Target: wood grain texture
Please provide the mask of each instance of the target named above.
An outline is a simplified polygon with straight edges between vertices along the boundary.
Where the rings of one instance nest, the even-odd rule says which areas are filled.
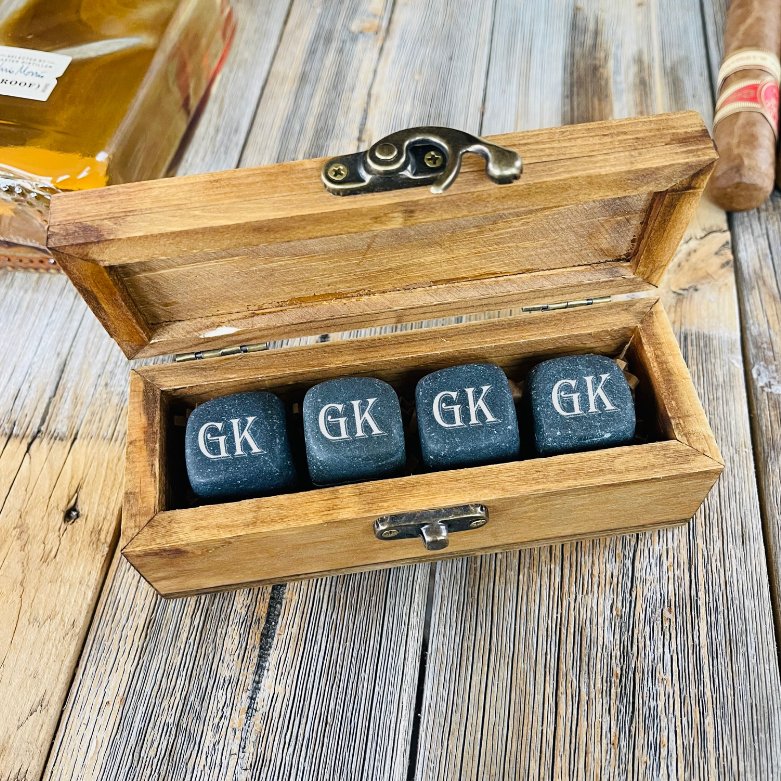
[[[3,703],[0,721],[0,778],[31,781],[41,776],[118,536],[122,493],[128,369],[127,362],[64,276],[4,273],[0,276],[4,304],[0,319],[3,336],[0,346],[0,406],[2,449],[0,456],[0,699]],[[213,99],[202,118],[201,128],[230,117],[224,109],[215,117],[218,104],[239,106],[247,71],[232,65],[236,48],[214,87]],[[190,148],[198,157],[200,170],[209,169],[210,139],[199,147],[198,132]],[[234,1],[238,14],[246,16],[251,2]]]
[[[291,4],[291,0],[264,0],[261,9],[251,0],[231,0],[237,22],[233,45],[220,80],[234,82],[238,89],[228,89],[219,82],[210,95],[205,109],[194,126],[175,163],[175,171],[180,174],[191,174],[230,169],[238,165],[251,127],[273,63]]]
[[[545,291],[552,299],[540,299],[536,274],[592,266],[593,296],[610,295],[616,260],[627,264],[623,289],[631,290],[632,272],[638,277],[636,291],[659,281],[688,222],[716,157],[712,142],[700,118],[693,112],[497,136],[491,139],[524,155],[524,173],[518,182],[499,188],[484,173],[485,162],[470,155],[452,189],[433,198],[426,187],[339,198],[325,191],[319,178],[324,159],[150,182],[59,196],[53,200],[48,243],[61,265],[129,356],[210,349],[219,343],[248,344],[282,336],[312,335],[319,327],[327,331],[409,320],[411,311],[429,319],[454,312],[490,311],[512,286],[511,306],[566,300],[555,285]],[[147,334],[147,345],[137,346],[136,332]]]
[[[162,510],[165,504],[165,488],[167,484],[164,455],[168,446],[166,418],[170,413],[169,404],[162,396],[161,390],[145,380],[136,372],[131,372],[127,416],[128,426],[125,459],[125,490],[123,502],[120,546],[124,545],[142,528],[146,521]]]
[[[406,779],[428,575],[427,568],[417,567],[184,600],[164,601],[121,559],[103,594],[44,777],[51,779],[189,779],[193,778],[272,779]],[[289,11],[295,26],[284,29],[279,56],[292,56],[301,38],[326,36],[318,51],[299,63],[304,90],[323,90],[349,66],[357,49],[378,54],[382,34],[362,31],[366,20],[375,18],[376,2],[350,5],[355,24],[335,28],[325,22],[340,4],[323,4],[316,15],[310,3],[298,2]],[[274,162],[277,148],[294,157],[308,154],[305,146],[320,143],[345,150],[356,143],[333,126],[331,136],[320,135],[316,125],[307,136],[293,133],[284,113],[265,135],[266,146],[244,163]],[[289,68],[271,73],[256,115],[266,117],[277,110],[267,95],[279,95],[279,80],[289,78]],[[361,107],[369,85],[357,85],[357,91],[346,93]],[[343,105],[345,117],[354,111]]]
[[[671,191],[656,193],[645,220],[645,226],[632,259],[633,271],[640,277],[656,285],[661,282],[672,258],[679,245],[700,201],[701,189],[714,166],[711,165],[694,177],[694,181],[685,183],[684,188]]]
[[[631,273],[630,263],[618,261],[551,271],[516,274],[479,280],[456,281],[408,290],[404,289],[353,298],[348,300],[325,296],[321,302],[316,297],[296,307],[269,310],[260,314],[212,316],[162,325],[155,329],[147,346],[140,350],[139,355],[172,348],[177,351],[190,352],[208,348],[235,347],[238,343],[257,344],[257,338],[279,341],[319,333],[358,332],[361,325],[372,323],[372,329],[388,325],[408,325],[428,320],[436,313],[437,318],[481,314],[487,311],[629,293],[648,292],[654,289]]]
[[[47,777],[89,779],[405,778],[409,748],[408,739],[397,739],[397,730],[411,722],[417,676],[416,656],[424,601],[420,576],[414,568],[181,600],[160,600],[125,561],[120,560],[85,649],[83,672],[78,677],[53,750]]]
[[[651,778],[778,777],[781,736],[780,690],[745,397],[734,282],[724,214],[704,208],[666,277],[666,300],[688,364],[728,466],[718,486],[688,529],[437,564],[415,777],[419,779],[548,777]],[[482,132],[498,131],[538,120],[551,124],[689,106],[708,113],[711,100],[698,3],[565,3],[540,7],[531,15],[523,6],[499,1],[497,8]],[[561,110],[539,96],[561,95]]]
[[[210,87],[213,73],[226,56],[232,33],[228,5],[204,0],[184,0],[177,5],[164,34],[156,44],[153,57],[136,94],[112,137],[103,149],[112,162],[110,178],[112,182],[138,181],[164,176],[171,164],[190,123],[191,108],[198,108]],[[88,24],[83,34],[86,40],[96,32],[88,11],[82,11],[79,21]],[[96,101],[106,100],[108,96],[96,90],[90,97]],[[103,34],[116,36],[116,28],[110,22]],[[82,110],[89,111],[89,103],[84,102]]]
[[[241,166],[253,166],[318,157],[331,153],[358,151],[372,88],[375,83],[381,88],[376,70],[379,56],[383,50],[394,5],[391,0],[348,0],[339,3],[321,2],[293,2],[281,42],[252,127],[247,138],[241,161]]]
[[[651,389],[657,400],[656,408],[660,417],[660,427],[668,436],[688,445],[719,463],[723,461],[700,401],[691,382],[691,375],[683,359],[662,305],[658,302],[647,315],[633,340],[628,356],[633,372],[637,372],[646,389]]]
[[[0,459],[0,697],[3,703],[0,724],[0,778],[36,779],[40,776],[119,531],[119,501],[121,494],[124,439],[125,360],[63,276],[5,272],[0,278],[4,305],[2,315],[3,338],[0,347],[1,448]]]
[[[366,611],[390,610],[382,636],[387,648],[403,650],[389,662],[409,670],[422,637],[421,613],[428,567],[289,585],[277,610],[298,630],[278,634],[267,666],[259,662],[259,639],[247,644],[240,628],[249,612],[262,636],[268,602],[265,589],[173,602],[158,601],[123,562],[104,596],[49,765],[49,778],[313,778],[656,777],[778,777],[779,690],[744,395],[733,280],[723,213],[707,211],[680,251],[667,296],[687,359],[729,466],[717,492],[688,532],[672,531],[437,564],[417,748],[409,776],[405,761],[412,732],[409,679],[362,662],[378,626],[352,631]],[[363,7],[345,26],[329,25],[338,4],[295,3],[290,15],[298,24],[279,48],[282,65],[261,99],[264,133],[255,133],[249,164],[349,150],[353,131],[356,147],[398,127],[433,122],[457,125],[484,133],[686,106],[709,110],[699,5],[602,3],[521,4],[501,1],[490,3],[405,3]],[[361,28],[381,17],[381,42],[354,65],[349,27]],[[208,606],[239,598],[261,600],[260,606],[231,606],[214,624],[204,621]],[[367,597],[375,578],[388,589],[383,598]],[[312,104],[327,132],[319,135],[308,116]],[[357,604],[355,614],[333,608],[339,598]],[[413,572],[417,580],[408,591],[397,579]],[[179,663],[194,647],[202,662]],[[178,618],[197,606],[194,620]],[[281,97],[293,84],[295,98]],[[345,121],[345,137],[333,129]]]
[[[781,263],[781,198],[776,194],[765,204],[753,212],[732,215],[733,239],[745,341],[746,372],[750,396],[756,461],[774,601],[777,617],[781,608],[781,491],[779,477],[781,466],[781,360],[781,336],[781,290],[779,286]]]
[[[781,445],[779,438],[781,415],[781,366],[779,338],[781,331],[781,290],[779,286],[781,259],[779,252],[781,233],[781,200],[776,193],[759,208],[750,212],[731,215],[730,224],[734,250],[749,395],[755,456],[776,623],[776,638],[781,635],[781,501],[778,475],[781,464]],[[711,77],[715,85],[723,47],[722,34],[725,11],[725,2],[714,2],[706,6],[706,30],[711,62]]]
[[[145,323],[134,302],[111,270],[77,258],[68,258],[63,254],[59,257],[67,266],[69,279],[80,293],[95,316],[125,354],[131,357],[140,352],[152,337],[153,332]]]
[[[588,453],[411,476],[241,502],[232,505],[165,511],[154,516],[124,548],[123,554],[160,593],[166,596],[182,596],[258,583],[271,583],[411,563],[486,551],[507,550],[599,535],[621,533],[685,522],[695,512],[721,472],[722,464],[675,440]],[[377,517],[395,513],[424,511],[433,507],[482,503],[489,508],[490,522],[481,529],[454,535],[444,553],[427,551],[419,539],[385,541],[375,538],[373,524]]]

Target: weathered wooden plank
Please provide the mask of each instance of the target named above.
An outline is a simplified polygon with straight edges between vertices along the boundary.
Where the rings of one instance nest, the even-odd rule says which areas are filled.
[[[3,298],[0,383],[2,447],[0,455],[0,697],[3,704],[0,722],[0,777],[25,779],[39,777],[118,532],[121,471],[104,467],[121,462],[124,436],[121,420],[127,369],[121,370],[120,352],[101,329],[91,326],[91,315],[63,276],[7,272],[0,277]]]
[[[209,97],[205,110],[192,130],[176,165],[177,172],[191,174],[235,168],[238,164],[274,59],[291,5],[291,0],[264,0],[261,7],[252,0],[232,0],[237,25],[231,52],[218,79],[231,83],[227,85],[218,82]]]
[[[775,193],[768,202],[755,211],[731,215],[731,222],[743,327],[747,376],[752,414],[755,455],[776,618],[781,614],[781,483],[778,478],[781,473],[781,329],[781,291],[778,286],[781,275],[781,197]]]
[[[379,61],[366,116],[360,135],[360,146],[365,147],[392,131],[417,125],[437,125],[454,126],[470,132],[479,131],[486,75],[488,71],[493,8],[490,3],[448,2],[444,0],[431,0],[425,4],[401,2],[396,5],[383,56]]]
[[[4,399],[0,409],[0,651],[0,778],[35,779],[40,777],[118,535],[122,486],[128,365],[64,276],[5,273],[0,276],[0,289],[4,305],[0,317],[0,398]],[[237,109],[245,110],[240,98],[262,74],[256,62],[234,49],[214,90],[190,149],[198,161],[198,170],[233,164],[240,154],[244,135],[218,135],[208,128],[241,125]],[[240,20],[250,15],[251,1],[234,2]],[[279,3],[278,24],[284,19],[284,4]]]
[[[733,239],[746,364],[746,372],[752,416],[752,431],[771,582],[777,637],[781,636],[781,506],[781,490],[778,476],[781,465],[781,444],[778,433],[781,429],[781,308],[781,199],[776,192],[763,206],[755,210],[731,215],[730,224]],[[712,81],[715,85],[722,54],[722,34],[726,2],[715,0],[705,5],[706,35],[709,48]]]
[[[724,213],[704,207],[667,278],[665,300],[728,467],[718,487],[689,528],[439,564],[437,568],[415,778],[550,777],[651,778],[778,777],[781,740],[781,699],[744,387],[734,280]],[[711,99],[698,2],[538,4],[533,15],[524,7],[500,0],[497,6],[483,132],[503,132],[526,124],[568,122],[694,105],[709,116]],[[554,114],[552,95],[561,96],[561,114]]]
[[[344,153],[357,149],[372,88],[377,81],[375,68],[384,45],[393,6],[392,0],[350,0],[339,3],[294,1],[290,12],[284,34],[242,155],[241,164],[247,166],[322,156],[332,153]]]
[[[396,734],[396,724],[410,724],[417,676],[417,646],[422,608],[418,573],[414,568],[304,583],[297,586],[246,590],[181,600],[161,600],[122,559],[95,621],[52,754],[47,777],[88,779],[359,778],[405,778],[409,740]],[[292,702],[298,703],[295,714],[279,713]]]
[[[406,778],[428,572],[423,566],[182,600],[161,601],[127,564],[121,560],[99,607],[51,756],[47,778],[112,779],[131,772],[140,778],[273,778],[277,779]],[[275,61],[258,106],[256,126],[240,162],[251,164],[310,154],[312,149],[352,149],[357,145],[357,131],[339,118],[362,116],[374,69],[370,62],[359,81],[350,76],[358,56],[370,60],[379,56],[391,3],[312,4],[298,1],[291,8]],[[331,120],[301,125],[301,102],[326,105],[334,84],[340,84],[342,104]],[[300,84],[296,102],[288,103],[288,84]]]

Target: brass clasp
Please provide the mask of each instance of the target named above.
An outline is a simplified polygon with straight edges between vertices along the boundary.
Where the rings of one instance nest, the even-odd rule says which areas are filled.
[[[467,153],[480,154],[486,161],[486,172],[489,178],[498,184],[508,184],[520,177],[522,169],[522,159],[514,150],[496,145],[463,131],[449,128],[425,126],[398,131],[381,139],[365,151],[333,158],[327,161],[323,167],[321,177],[327,191],[337,195],[346,195],[386,191],[430,184],[431,192],[440,193],[452,185],[459,173],[463,156]]]

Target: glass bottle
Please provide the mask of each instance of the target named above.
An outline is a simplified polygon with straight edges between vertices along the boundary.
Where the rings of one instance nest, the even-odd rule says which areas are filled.
[[[168,167],[192,117],[223,60],[235,28],[228,0],[0,0],[0,266],[50,267],[53,262],[44,248],[49,198],[54,192],[89,188],[162,176]]]

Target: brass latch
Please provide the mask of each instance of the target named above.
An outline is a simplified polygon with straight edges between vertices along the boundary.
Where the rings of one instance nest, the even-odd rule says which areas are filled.
[[[522,163],[520,155],[514,150],[496,145],[463,131],[449,128],[425,126],[398,131],[381,139],[365,151],[333,158],[327,161],[323,167],[321,177],[326,189],[333,194],[340,195],[380,192],[430,184],[432,193],[441,193],[452,185],[459,173],[463,156],[467,153],[480,154],[486,161],[486,172],[489,178],[498,184],[511,183],[521,175]]]
[[[481,504],[468,504],[459,506],[440,508],[383,516],[376,520],[374,526],[376,538],[383,540],[393,540],[403,538],[421,538],[427,550],[440,550],[449,546],[449,533],[477,529],[488,523],[488,508]]]

